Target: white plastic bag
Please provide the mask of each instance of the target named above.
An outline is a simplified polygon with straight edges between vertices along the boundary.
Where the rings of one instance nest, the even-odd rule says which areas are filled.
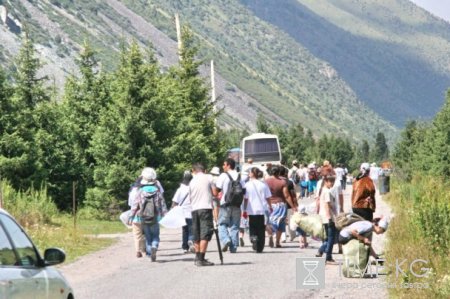
[[[170,210],[159,222],[159,224],[167,228],[180,228],[186,225],[185,217],[184,214],[183,207],[179,206],[176,206]]]
[[[128,226],[128,221],[130,214],[131,210],[126,210],[128,211],[123,212],[119,217],[121,221],[127,228],[131,229],[133,227],[129,225]]]

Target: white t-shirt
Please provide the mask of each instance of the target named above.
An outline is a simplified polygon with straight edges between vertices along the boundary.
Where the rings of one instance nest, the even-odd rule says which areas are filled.
[[[342,180],[345,173],[344,174],[344,169],[340,167],[336,167],[334,170],[336,175],[336,181],[340,181]]]
[[[229,185],[230,184],[230,180],[227,174],[222,172],[216,182],[216,187],[221,190],[223,195],[221,199],[220,203],[221,207],[225,202],[225,195],[227,194]],[[228,173],[234,181],[238,178],[239,174],[235,170],[232,170],[228,171]],[[245,184],[241,176],[241,181],[240,181],[243,188],[245,188]]]
[[[189,186],[188,186],[184,184],[180,184],[180,186],[177,190],[172,200],[174,202],[178,204],[179,206],[181,202],[182,204],[183,211],[185,218],[191,219],[192,217],[192,207],[190,202],[189,191]]]
[[[264,215],[269,209],[267,201],[267,198],[270,198],[272,195],[269,188],[265,183],[255,179],[250,179],[245,185],[246,191],[245,198],[248,198],[247,211],[248,215]]]
[[[368,232],[372,232],[373,230],[373,226],[371,222],[369,221],[357,221],[348,226],[343,228],[340,232],[340,235],[345,238],[349,238],[351,235],[351,231],[355,230],[361,235]]]
[[[331,191],[330,189],[325,186],[322,189],[320,197],[320,206],[319,215],[321,216],[323,224],[324,223],[328,223],[331,218],[333,222],[335,218],[335,212],[336,200],[333,195],[332,197]],[[331,209],[329,214],[328,212],[328,208],[326,208],[327,203],[331,203]]]
[[[191,181],[189,185],[190,199],[192,211],[203,209],[212,209],[212,193],[210,180],[206,174],[200,172],[193,175],[193,179]]]

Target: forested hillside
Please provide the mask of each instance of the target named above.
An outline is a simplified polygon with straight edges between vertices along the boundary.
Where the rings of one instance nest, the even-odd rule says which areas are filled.
[[[256,114],[261,114],[269,121],[284,125],[298,122],[318,136],[331,131],[336,135],[349,137],[355,141],[373,140],[378,132],[384,132],[391,144],[399,130],[391,124],[402,127],[407,119],[429,119],[440,109],[445,90],[450,84],[450,36],[449,24],[435,18],[406,0],[387,1],[361,0],[346,1],[274,0],[163,1],[159,0],[143,1],[116,0],[96,1],[51,0],[47,1],[17,0],[1,0],[0,5],[7,8],[8,19],[0,22],[0,61],[6,69],[15,70],[12,60],[20,47],[21,33],[25,25],[44,63],[42,73],[48,75],[58,90],[62,90],[64,78],[69,74],[78,72],[74,59],[85,41],[98,50],[102,69],[111,70],[117,66],[120,45],[135,39],[142,48],[153,47],[164,69],[176,63],[176,36],[173,15],[179,13],[183,24],[190,24],[200,47],[199,58],[206,60],[201,72],[208,79],[209,60],[214,59],[216,63],[217,94],[220,98],[219,105],[223,112],[220,117],[221,126],[255,129]]]
[[[278,1],[274,0],[240,0],[259,17],[281,29],[310,51],[313,55],[330,63],[361,100],[368,104],[371,108],[386,119],[399,126],[403,126],[406,120],[420,118],[431,119],[442,105],[446,89],[450,86],[450,24],[438,19],[406,0],[384,0],[380,1],[360,0],[349,1],[345,0],[327,1],[301,0]]]

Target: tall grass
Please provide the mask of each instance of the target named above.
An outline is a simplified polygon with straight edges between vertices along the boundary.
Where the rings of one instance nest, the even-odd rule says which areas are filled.
[[[391,295],[397,298],[450,298],[450,183],[441,179],[421,176],[423,177],[416,177],[409,183],[393,180],[392,191],[387,198],[394,210],[395,216],[388,232],[390,241],[387,245],[387,260],[391,261],[407,259],[407,263],[402,267],[405,274],[397,273],[394,265],[392,274],[388,276],[388,281],[400,287],[390,289]],[[418,263],[411,271],[409,267],[410,263],[417,259],[427,260],[428,264]],[[420,268],[432,268],[427,277],[416,277],[413,272],[420,274],[426,273]],[[417,286],[428,286],[428,288],[420,288]]]
[[[96,238],[95,235],[107,233],[120,233],[128,231],[125,227],[119,220],[113,221],[103,221],[96,219],[94,215],[99,215],[99,212],[92,211],[92,219],[88,220],[83,217],[77,217],[75,227],[72,215],[59,212],[56,206],[52,200],[47,194],[47,189],[43,187],[38,190],[31,189],[24,191],[15,191],[7,181],[1,181],[0,185],[3,204],[3,208],[9,212],[26,230],[32,239],[37,248],[41,251],[50,247],[58,247],[64,249],[67,257],[67,261],[72,261],[80,256],[105,247],[115,242],[115,239],[110,239]]]
[[[17,191],[6,181],[1,181],[0,184],[3,202],[3,206],[9,213],[13,215],[22,226],[28,227],[42,223],[50,223],[53,217],[58,216],[58,210],[55,204],[47,194],[46,188],[42,187],[38,190],[31,188],[25,191]]]

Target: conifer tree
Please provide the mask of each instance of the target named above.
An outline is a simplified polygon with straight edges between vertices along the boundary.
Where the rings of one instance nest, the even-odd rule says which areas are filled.
[[[8,121],[6,126],[8,130],[2,131],[1,142],[0,171],[2,172],[2,176],[6,178],[17,188],[29,188],[32,184],[40,185],[45,178],[42,173],[43,167],[41,153],[36,143],[36,134],[45,118],[46,110],[44,109],[37,110],[38,107],[50,99],[43,85],[45,78],[37,78],[37,72],[40,66],[39,60],[35,56],[34,47],[31,41],[26,34],[21,49],[15,61],[16,70],[13,74],[14,83],[10,100],[5,106],[9,113],[7,117]]]
[[[378,132],[376,136],[375,145],[373,151],[373,160],[377,162],[381,162],[384,160],[388,159],[389,155],[389,151],[388,146],[386,142],[385,136],[382,132]]]
[[[106,108],[102,110],[99,119],[99,123],[90,142],[91,146],[89,150],[95,160],[94,178],[96,188],[89,190],[86,196],[87,205],[98,208],[110,203],[115,198],[125,198],[128,187],[136,178],[140,170],[146,166],[152,166],[158,168],[164,159],[161,154],[162,149],[157,138],[158,132],[165,130],[164,123],[167,118],[164,109],[158,104],[159,100],[155,97],[159,80],[159,69],[153,57],[145,61],[137,42],[133,41],[129,50],[123,49],[121,55],[121,63],[111,78],[111,95],[112,101]]]

